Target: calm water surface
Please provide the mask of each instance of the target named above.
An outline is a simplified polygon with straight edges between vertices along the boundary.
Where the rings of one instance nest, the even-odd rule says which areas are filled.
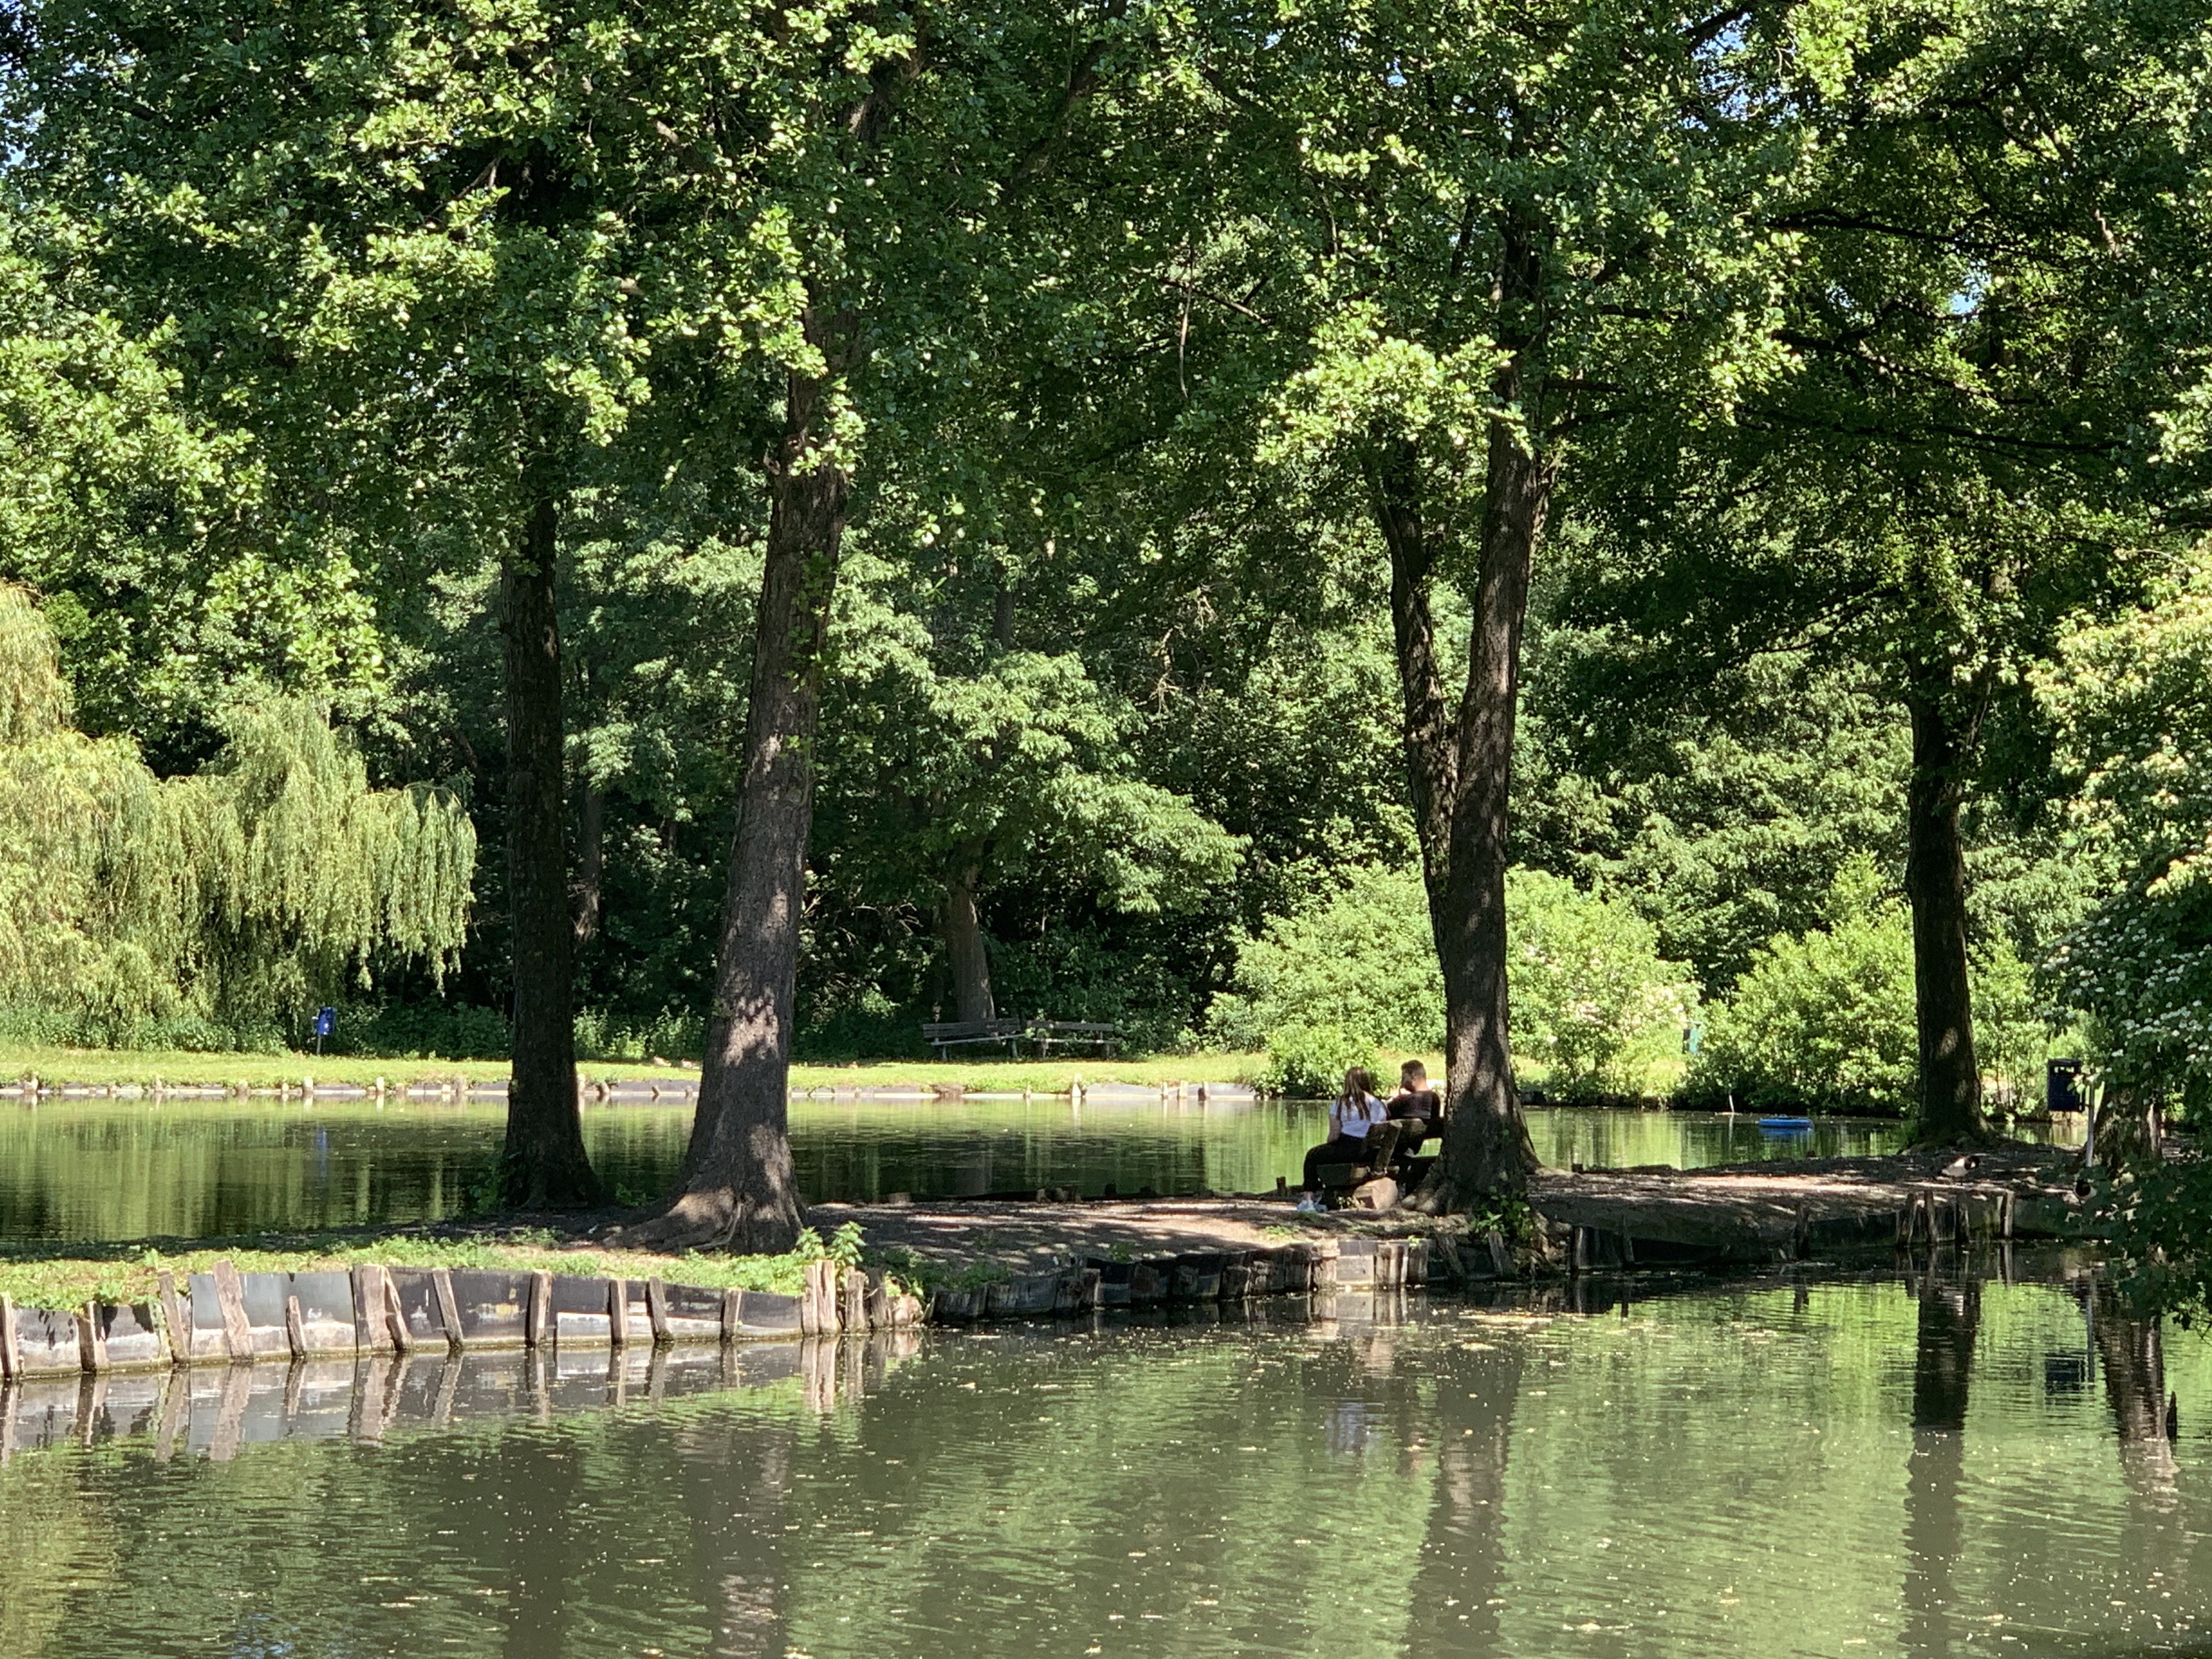
[[[833,1659],[1285,1656],[1641,1656],[2203,1654],[2212,1610],[2212,1371],[2203,1344],[2121,1320],[2087,1283],[2018,1284],[1888,1280],[1710,1289],[1588,1317],[1485,1310],[1439,1296],[1404,1317],[1297,1324],[1276,1304],[1264,1322],[908,1336],[906,1348],[782,1345],[704,1365],[610,1382],[604,1361],[535,1371],[520,1355],[303,1378],[277,1367],[191,1377],[197,1398],[167,1406],[157,1382],[116,1379],[102,1407],[74,1389],[12,1397],[17,1449],[0,1467],[0,1650],[21,1659],[145,1659],[145,1656],[772,1656]],[[2162,1431],[2166,1390],[2178,1395],[2179,1439]]]
[[[500,1107],[331,1103],[290,1107],[204,1103],[69,1102],[0,1109],[0,1242],[222,1237],[266,1227],[307,1228],[441,1218],[459,1212],[490,1175],[505,1119]],[[1305,1148],[1326,1136],[1325,1108],[1311,1103],[1191,1106],[969,1101],[957,1104],[793,1102],[793,1145],[801,1191],[809,1201],[872,1199],[888,1194],[968,1194],[1057,1186],[1175,1194],[1272,1189],[1278,1176],[1297,1179]],[[1809,1135],[1765,1135],[1749,1116],[1554,1109],[1529,1114],[1538,1154],[1550,1164],[1698,1166],[1772,1156],[1881,1152],[1899,1143],[1897,1125],[1868,1121],[1822,1121]],[[641,1201],[661,1191],[678,1166],[691,1120],[688,1105],[587,1107],[583,1123],[595,1166],[616,1188]]]

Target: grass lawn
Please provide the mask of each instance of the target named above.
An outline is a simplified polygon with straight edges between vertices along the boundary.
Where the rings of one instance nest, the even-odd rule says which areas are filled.
[[[163,1083],[197,1085],[248,1084],[261,1088],[312,1077],[317,1083],[371,1085],[380,1076],[393,1085],[423,1079],[502,1079],[509,1073],[507,1061],[410,1058],[89,1049],[0,1044],[0,1079],[35,1075],[46,1083],[100,1085]],[[883,1060],[841,1064],[803,1064],[791,1068],[793,1091],[860,1088],[875,1090],[960,1085],[969,1091],[1065,1092],[1077,1077],[1086,1084],[1250,1083],[1264,1072],[1265,1057],[1257,1054],[1209,1054],[1118,1060],[1093,1056],[1012,1060],[981,1056],[945,1060]],[[696,1076],[696,1067],[586,1060],[579,1067],[586,1079]]]

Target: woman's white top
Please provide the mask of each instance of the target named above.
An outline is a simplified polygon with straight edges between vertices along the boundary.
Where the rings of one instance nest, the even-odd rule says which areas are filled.
[[[1373,1095],[1364,1095],[1356,1101],[1340,1099],[1333,1103],[1331,1115],[1336,1134],[1343,1138],[1364,1139],[1371,1127],[1385,1121],[1388,1115],[1385,1105]]]

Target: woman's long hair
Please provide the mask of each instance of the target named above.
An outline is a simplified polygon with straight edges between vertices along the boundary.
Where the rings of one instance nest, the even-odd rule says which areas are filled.
[[[1366,1099],[1375,1093],[1372,1076],[1364,1067],[1354,1066],[1346,1070],[1337,1103],[1345,1107],[1362,1107]]]

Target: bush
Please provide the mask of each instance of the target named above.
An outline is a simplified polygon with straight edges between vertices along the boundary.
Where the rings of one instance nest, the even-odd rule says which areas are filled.
[[[403,1059],[493,1060],[505,1058],[512,1049],[508,1022],[499,1011],[461,1003],[427,1000],[380,1004],[361,1003],[339,1007],[336,1030],[325,1049],[334,1054]]]
[[[1508,881],[1509,983],[1514,1052],[1545,1066],[1549,1093],[1568,1101],[1605,1095],[1658,1092],[1679,1060],[1684,1033],[1697,1006],[1697,989],[1683,966],[1661,958],[1656,928],[1624,900],[1602,898],[1546,872],[1513,871]]]
[[[1297,1024],[1279,1027],[1267,1040],[1268,1064],[1261,1081],[1271,1092],[1296,1098],[1333,1098],[1339,1091],[1346,1071],[1356,1065],[1373,1071],[1376,1063],[1373,1045],[1337,1026]]]
[[[1346,1034],[1363,1046],[1430,1052],[1442,1046],[1443,1035],[1442,982],[1420,876],[1410,871],[1367,866],[1353,871],[1347,884],[1288,916],[1277,919],[1239,951],[1235,976],[1238,994],[1217,999],[1210,1023],[1217,1040],[1232,1049],[1275,1048],[1277,1033],[1297,1030]],[[1326,1091],[1333,1095],[1341,1079],[1341,1067]]]
[[[1210,1024],[1214,1039],[1233,1048],[1267,1048],[1273,1073],[1296,1061],[1313,1077],[1325,1058],[1335,1067],[1324,1092],[1334,1094],[1347,1058],[1381,1048],[1432,1053],[1443,1044],[1443,991],[1420,876],[1413,871],[1368,866],[1355,872],[1346,886],[1272,925],[1239,952],[1236,995],[1218,999]],[[1696,997],[1683,969],[1658,957],[1656,931],[1624,901],[1604,899],[1540,871],[1515,870],[1508,880],[1509,974],[1516,1052],[1545,1067],[1550,1089],[1564,1098],[1650,1091],[1680,1051],[1681,1031]]]
[[[1916,1103],[1917,1069],[1913,946],[1910,911],[1900,900],[1884,895],[1870,860],[1847,863],[1830,898],[1830,926],[1795,937],[1778,935],[1760,950],[1729,994],[1711,1009],[1701,1050],[1692,1061],[1686,1097],[1699,1104],[1716,1104],[1728,1095],[1752,1109],[1806,1108],[1880,1115],[1905,1115]],[[1978,949],[1972,969],[1978,1057],[2001,1087],[2027,1088],[2049,1046],[2034,1008],[2027,972],[2008,942],[1999,939]]]

